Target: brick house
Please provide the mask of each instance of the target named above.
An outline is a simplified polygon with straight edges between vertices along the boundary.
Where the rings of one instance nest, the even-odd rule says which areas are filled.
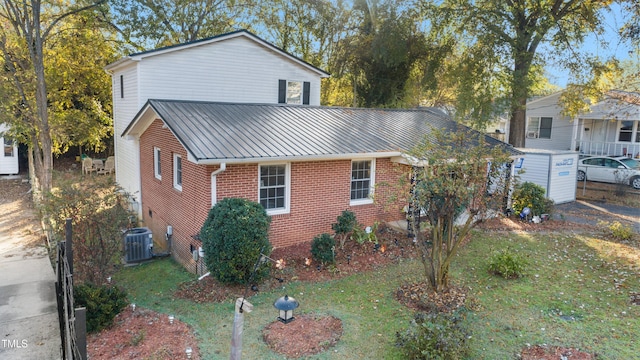
[[[197,273],[204,271],[192,257],[192,252],[202,246],[197,236],[211,208],[217,201],[229,197],[242,197],[261,203],[271,217],[270,241],[275,248],[312,241],[314,236],[331,231],[331,225],[344,209],[352,210],[362,224],[404,219],[403,209],[408,202],[400,198],[392,202],[400,178],[409,175],[411,168],[403,154],[429,135],[433,128],[455,131],[458,125],[436,109],[368,109],[325,107],[319,106],[319,80],[327,74],[268,44],[248,32],[241,31],[206,40],[194,47],[188,44],[130,56],[108,67],[113,74],[116,138],[116,179],[127,191],[138,195],[134,202],[144,224],[153,231],[155,239],[163,239],[171,226],[171,255],[191,271]],[[190,74],[194,70],[178,67],[186,59],[196,59],[194,66],[204,75],[171,85],[166,80],[161,84],[154,78],[161,76],[175,77],[178,69]],[[225,91],[219,92],[210,89],[216,81],[216,77],[207,75],[207,60],[227,68],[223,75],[220,69],[211,70],[225,77],[224,84],[233,85],[231,92],[239,99],[231,101]],[[133,93],[136,101],[144,100],[136,114],[118,110],[118,102],[125,102],[128,93]],[[266,65],[252,64],[259,69],[246,69],[245,59],[263,59]],[[153,67],[155,76],[142,81],[145,66]],[[164,86],[161,91],[143,84],[147,81]],[[497,146],[507,145],[487,136],[488,142]],[[216,60],[219,56],[235,60],[231,64]],[[124,76],[138,78],[128,84]],[[223,55],[214,50],[224,48]],[[246,91],[236,91],[244,86]]]

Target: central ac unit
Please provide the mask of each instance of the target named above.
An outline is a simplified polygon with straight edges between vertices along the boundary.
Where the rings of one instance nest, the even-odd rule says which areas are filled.
[[[129,263],[132,262],[136,262],[151,259],[153,256],[153,239],[152,232],[146,226],[141,228],[132,228],[125,234],[124,241],[125,262]]]

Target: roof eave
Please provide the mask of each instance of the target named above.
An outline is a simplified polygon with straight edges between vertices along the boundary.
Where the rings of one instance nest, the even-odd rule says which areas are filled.
[[[383,152],[361,153],[335,154],[307,155],[286,156],[266,157],[229,158],[207,159],[198,159],[190,155],[188,158],[191,162],[202,165],[220,165],[221,163],[232,164],[263,163],[272,162],[294,162],[317,161],[344,160],[364,159],[383,158],[392,158],[401,156],[404,153],[400,151],[385,151]]]

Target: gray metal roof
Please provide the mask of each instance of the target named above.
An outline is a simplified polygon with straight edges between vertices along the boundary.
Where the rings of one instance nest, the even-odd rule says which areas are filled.
[[[435,108],[407,109],[376,109],[300,106],[268,104],[248,104],[163,100],[149,100],[122,135],[136,133],[132,129],[145,112],[151,108],[179,140],[194,159],[199,162],[215,160],[220,161],[264,160],[273,159],[291,160],[365,155],[372,156],[396,156],[409,150],[431,134],[433,127],[455,132],[459,125]],[[504,146],[512,155],[521,153],[507,144],[486,136],[488,142],[496,146]]]

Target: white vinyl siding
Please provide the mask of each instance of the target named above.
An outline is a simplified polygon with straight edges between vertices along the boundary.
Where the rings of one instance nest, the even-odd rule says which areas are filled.
[[[297,64],[290,62],[285,58],[243,37],[239,37],[205,46],[206,45],[146,58],[140,61],[141,95],[146,98],[232,102],[253,103],[278,103],[278,79],[292,79],[310,82],[310,105],[320,105],[320,77],[315,73]]]
[[[114,116],[114,141],[116,160],[116,182],[138,202],[132,203],[137,212],[140,212],[139,204],[141,192],[140,177],[140,163],[139,144],[138,140],[127,137],[121,137],[122,134],[142,105],[138,100],[138,84],[137,67],[132,66],[114,73],[112,78],[113,94],[112,93]],[[120,77],[122,75],[125,98],[120,98]]]
[[[19,170],[18,149],[16,141],[0,136],[0,144],[2,151],[0,154],[0,174],[17,174]],[[0,133],[7,129],[5,125],[0,124]]]
[[[562,109],[558,103],[559,102],[560,92],[531,102],[527,104],[527,118],[536,118],[547,117],[552,118],[550,133],[550,138],[534,137],[525,136],[525,147],[535,149],[562,150],[570,150],[573,134],[573,123],[569,117],[562,115]],[[529,129],[525,135],[528,135],[529,131],[539,131],[539,127],[536,129]],[[527,126],[529,123],[529,119],[527,119]]]

